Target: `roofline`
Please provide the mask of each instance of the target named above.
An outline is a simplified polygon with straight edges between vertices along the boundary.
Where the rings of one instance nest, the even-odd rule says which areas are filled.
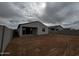
[[[53,28],[58,27],[64,28],[60,25],[55,25],[57,26],[49,26],[49,28],[55,27]]]
[[[40,21],[33,21],[31,22],[19,24],[17,28],[15,29],[10,28],[4,25],[0,25],[0,26],[4,26],[9,29],[13,30],[17,30],[18,29],[20,25],[28,24],[36,22],[40,23],[47,27],[49,26],[47,26]]]
[[[33,21],[28,23],[19,24],[18,27],[18,29],[20,25],[28,24],[36,22],[40,23],[47,27],[49,26],[47,26],[41,22],[39,21]]]

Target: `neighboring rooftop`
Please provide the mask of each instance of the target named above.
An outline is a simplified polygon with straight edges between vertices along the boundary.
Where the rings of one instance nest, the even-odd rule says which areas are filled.
[[[57,26],[49,26],[49,28],[55,28],[59,27],[64,28],[60,25],[55,25]]]

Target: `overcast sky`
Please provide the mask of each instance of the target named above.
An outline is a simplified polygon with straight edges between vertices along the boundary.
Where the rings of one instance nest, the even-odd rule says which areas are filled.
[[[55,25],[62,25],[64,27],[69,27],[77,29],[79,29],[79,3],[77,2],[72,2],[74,3],[70,2],[0,2],[0,23],[1,25],[5,25],[11,28],[17,28],[18,24],[31,21],[37,21],[35,20],[40,21],[42,22],[48,26]]]

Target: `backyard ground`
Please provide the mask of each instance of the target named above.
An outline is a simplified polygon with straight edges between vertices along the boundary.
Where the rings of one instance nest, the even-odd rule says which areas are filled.
[[[38,36],[39,35],[35,36],[26,36],[18,38],[12,39],[10,43],[9,42],[8,46],[5,51],[6,52],[11,53],[6,55],[19,56],[66,56],[75,55],[73,56],[78,55],[79,55],[79,35],[71,35],[59,34],[55,34],[51,33],[53,34],[42,35]]]

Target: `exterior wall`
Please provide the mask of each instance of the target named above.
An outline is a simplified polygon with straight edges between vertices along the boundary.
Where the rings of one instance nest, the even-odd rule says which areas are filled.
[[[3,28],[4,27],[0,26],[0,50],[1,48],[1,47],[2,35]]]
[[[53,27],[48,29],[50,30],[48,31],[62,31],[64,29],[61,27]],[[50,29],[55,29],[53,30]]]
[[[63,28],[62,27],[58,27],[56,28],[60,30],[59,31],[63,30]]]
[[[12,34],[13,34],[11,29],[9,29],[5,27],[4,34],[3,42],[3,46],[2,50],[4,51],[8,44],[12,38]],[[0,47],[1,47],[2,38],[3,26],[0,26]],[[2,48],[0,48],[0,49],[1,49]]]
[[[39,35],[44,34],[48,34],[48,27],[42,24],[39,24],[38,27],[38,33],[37,34]],[[45,28],[45,32],[42,31],[43,28]]]
[[[39,22],[32,22],[34,23],[29,23],[21,25],[19,29],[19,35],[22,36],[22,29],[23,25],[25,27],[34,27],[38,28],[37,31],[37,33],[38,35],[43,34],[48,34],[48,27]],[[45,32],[42,32],[42,28],[45,28]]]
[[[4,37],[3,46],[3,52],[12,38],[13,33],[11,29],[6,28],[4,33]]]
[[[19,36],[22,36],[22,26],[20,26],[18,30]]]

